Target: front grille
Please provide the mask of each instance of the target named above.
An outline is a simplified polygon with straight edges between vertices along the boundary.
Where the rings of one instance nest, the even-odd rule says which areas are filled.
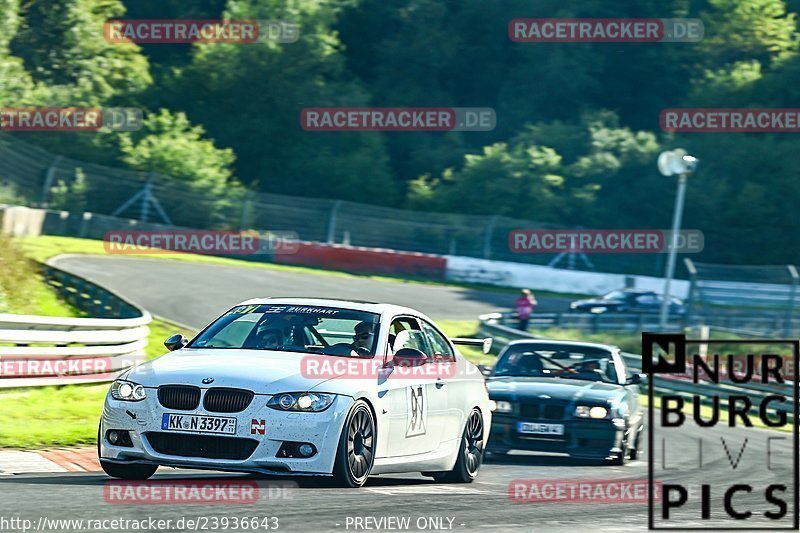
[[[520,414],[522,418],[531,419],[556,420],[562,420],[564,417],[565,406],[563,405],[548,403],[535,403],[537,404],[528,403],[520,405]]]
[[[258,441],[246,438],[224,437],[158,432],[148,432],[144,434],[150,444],[155,451],[161,454],[174,456],[232,460],[244,460],[251,456],[258,445]]]
[[[158,387],[158,398],[161,405],[169,409],[182,410],[193,410],[198,407],[200,398],[200,390],[198,387],[178,385],[166,385]]]
[[[230,413],[239,412],[247,408],[250,404],[254,396],[254,392],[241,389],[219,388],[212,388],[207,391],[204,398],[204,407],[207,412]]]
[[[542,411],[542,418],[549,420],[560,420],[564,418],[564,406],[560,405],[545,405]]]

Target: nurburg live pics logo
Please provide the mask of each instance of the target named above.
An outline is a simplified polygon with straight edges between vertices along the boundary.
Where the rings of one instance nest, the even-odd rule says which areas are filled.
[[[648,525],[651,530],[777,531],[782,530],[797,531],[800,526],[798,495],[798,360],[800,356],[800,339],[690,340],[682,334],[642,333],[642,367],[649,377],[648,472]],[[654,483],[661,485],[661,497],[658,503],[653,498]],[[654,387],[659,390],[660,411],[654,409]],[[766,351],[757,354],[756,346]]]

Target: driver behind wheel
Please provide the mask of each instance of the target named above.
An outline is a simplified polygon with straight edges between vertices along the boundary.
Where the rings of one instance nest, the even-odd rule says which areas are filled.
[[[519,371],[527,375],[541,375],[543,372],[543,364],[540,358],[536,355],[532,353],[524,353],[517,361],[517,367]]]
[[[249,349],[274,349],[284,344],[282,331],[278,328],[260,326],[252,337],[242,346]]]
[[[279,329],[271,328],[266,330],[261,334],[259,336],[259,347],[265,349],[273,349],[278,347],[283,344],[282,336],[283,337],[282,333]]]
[[[370,352],[370,348],[373,342],[374,333],[372,324],[368,322],[360,322],[355,326],[354,331],[352,347],[354,352],[356,352],[355,356],[368,354]]]
[[[589,360],[582,363],[578,366],[578,374],[576,377],[580,379],[586,379],[596,381],[605,381],[606,379],[605,373],[601,370],[599,361],[595,360]]]
[[[326,353],[332,355],[336,355],[358,357],[370,356],[375,334],[373,323],[362,321],[357,324],[354,328],[353,341],[350,343],[338,343],[331,346]]]

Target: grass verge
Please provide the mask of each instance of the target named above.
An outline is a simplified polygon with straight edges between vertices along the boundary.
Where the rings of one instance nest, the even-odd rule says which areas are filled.
[[[623,352],[636,353],[641,353],[641,334],[633,333],[613,332],[591,333],[576,329],[566,329],[552,328],[550,329],[530,330],[530,332],[538,337],[549,339],[581,341],[615,345],[621,348]]]
[[[104,399],[109,387],[108,383],[101,384],[71,385],[19,389],[0,390],[0,447],[24,448],[29,449],[50,446],[63,446],[87,444],[94,444]],[[193,332],[166,321],[155,319],[151,324],[145,357],[148,361],[167,352],[162,343],[169,336],[177,332],[191,337]]]
[[[477,321],[465,320],[436,320],[436,323],[449,338],[460,337],[473,338],[478,337],[477,328],[478,324]],[[493,365],[497,356],[490,354],[484,354],[481,349],[470,346],[458,346],[459,352],[468,360],[475,364]]]
[[[36,265],[14,241],[4,235],[0,235],[0,313],[25,314],[72,317],[77,316],[84,316],[82,312],[60,299],[55,291],[45,282]]]
[[[33,448],[56,445],[90,444],[95,442],[97,429],[108,384],[98,385],[72,385],[60,387],[46,387],[0,391],[0,447]]]

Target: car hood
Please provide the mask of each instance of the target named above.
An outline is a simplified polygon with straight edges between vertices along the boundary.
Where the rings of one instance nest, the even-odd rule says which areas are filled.
[[[624,390],[620,385],[601,382],[563,378],[529,377],[508,376],[506,377],[490,377],[487,384],[491,398],[495,400],[518,400],[532,398],[537,398],[544,395],[556,400],[580,400],[590,402],[604,403],[616,397]]]
[[[308,354],[293,352],[283,352],[262,350],[220,349],[182,349],[168,354],[134,368],[123,378],[149,387],[156,387],[166,384],[183,384],[201,387],[228,387],[249,389],[259,394],[274,394],[283,392],[308,391],[336,376],[327,376],[323,379],[318,377],[304,377],[302,370],[302,360]],[[213,383],[203,384],[202,379],[213,378]]]

